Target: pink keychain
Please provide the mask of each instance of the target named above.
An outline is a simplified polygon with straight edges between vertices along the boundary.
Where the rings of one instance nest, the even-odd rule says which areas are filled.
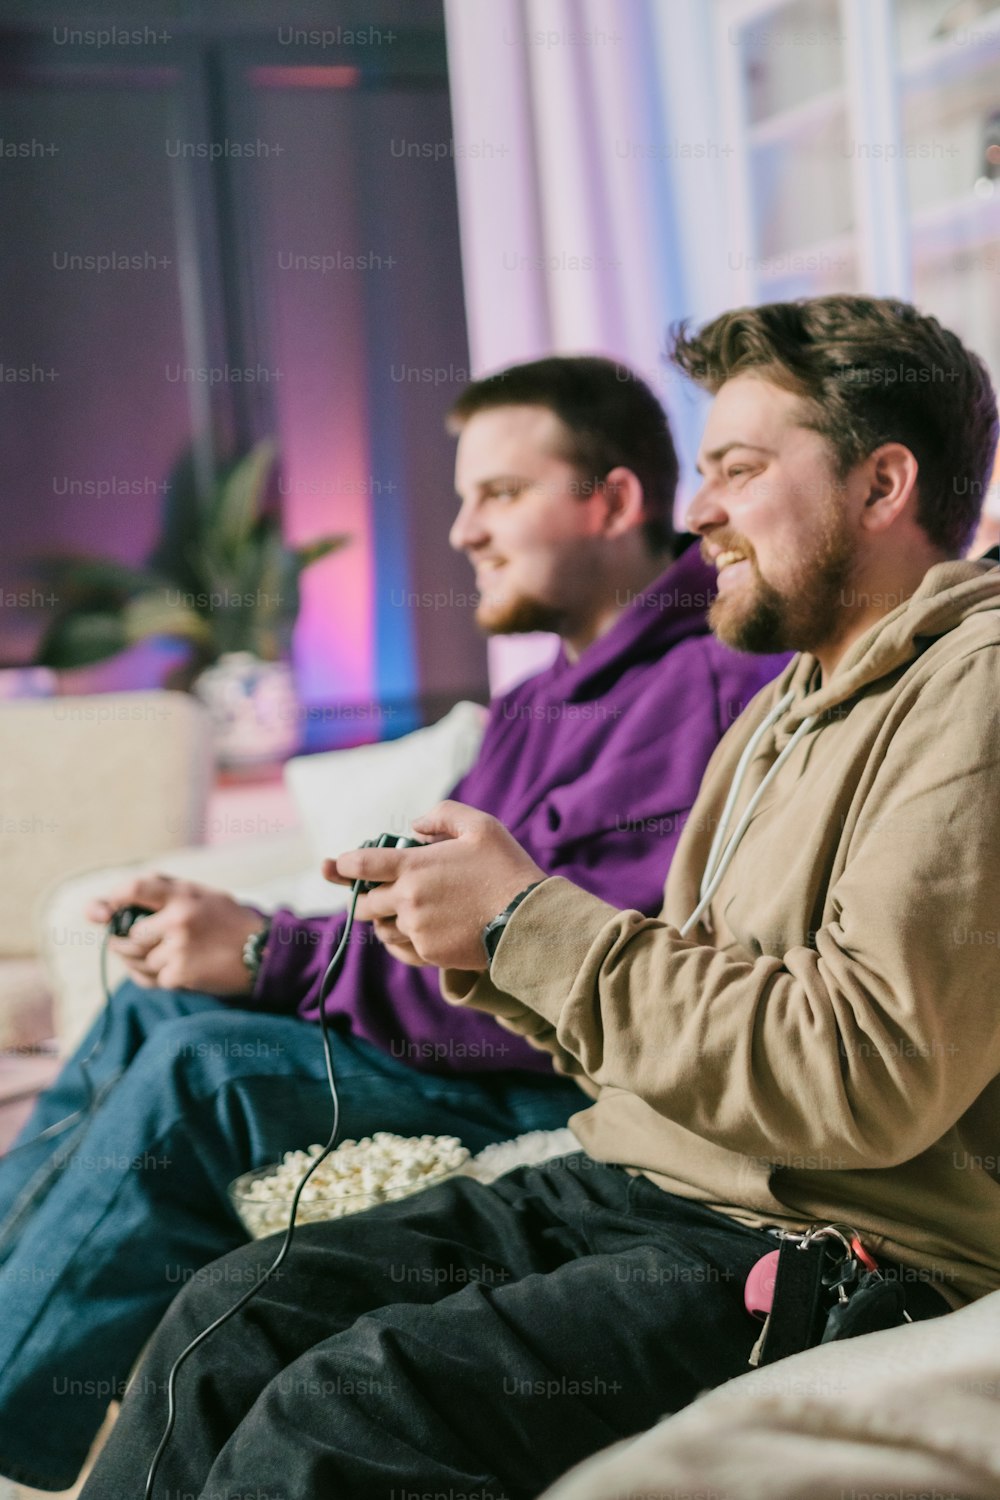
[[[745,1282],[744,1299],[747,1311],[757,1319],[766,1320],[772,1310],[780,1251],[777,1249],[766,1253],[752,1267]],[[835,1226],[830,1226],[821,1233],[835,1232],[838,1239],[843,1243],[848,1254],[854,1256],[869,1272],[878,1272],[877,1261],[863,1245],[856,1231],[849,1230],[850,1239],[835,1230]],[[798,1240],[802,1236],[787,1236]],[[807,1241],[816,1235],[805,1237]]]
[[[776,1249],[767,1253],[754,1264],[749,1273],[745,1284],[744,1299],[747,1311],[756,1318],[764,1321],[770,1313],[773,1302],[780,1250]]]

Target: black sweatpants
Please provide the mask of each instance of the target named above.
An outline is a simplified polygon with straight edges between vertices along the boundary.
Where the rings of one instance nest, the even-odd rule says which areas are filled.
[[[339,1221],[301,1227],[281,1273],[189,1359],[178,1376],[178,1424],[159,1473],[155,1500],[413,1500],[427,1493],[480,1500],[529,1500],[578,1460],[688,1404],[699,1392],[742,1373],[760,1328],[743,1307],[743,1283],[753,1263],[776,1244],[773,1237],[662,1191],[644,1179],[576,1154],[533,1168],[516,1169],[489,1188],[460,1177],[416,1197]],[[147,1468],[164,1426],[166,1377],[180,1350],[244,1291],[277,1252],[272,1238],[229,1254],[195,1276],[160,1327],[81,1500],[141,1500]],[[933,1300],[915,1316],[946,1310],[936,1292],[917,1287]]]

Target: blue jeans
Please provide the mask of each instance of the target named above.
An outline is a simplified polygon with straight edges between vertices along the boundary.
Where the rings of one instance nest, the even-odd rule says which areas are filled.
[[[293,1018],[239,1011],[208,995],[144,989],[127,982],[112,996],[106,1044],[91,1068],[96,1085],[106,1091],[94,1113],[73,1129],[0,1159],[0,1474],[36,1488],[61,1489],[73,1484],[110,1400],[120,1395],[139,1351],[178,1291],[198,1270],[248,1238],[228,1201],[227,1187],[237,1175],[329,1135],[332,1113],[319,1028]],[[558,1128],[587,1101],[575,1084],[552,1076],[512,1073],[459,1077],[419,1073],[360,1040],[338,1033],[333,1038],[335,1073],[341,1105],[341,1139],[376,1132],[455,1134],[473,1151],[526,1130]],[[80,1060],[92,1046],[93,1032],[40,1101],[19,1139],[24,1142],[82,1105],[86,1095]]]

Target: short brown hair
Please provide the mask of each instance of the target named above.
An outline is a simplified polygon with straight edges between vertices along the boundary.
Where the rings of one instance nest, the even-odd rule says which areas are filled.
[[[902,442],[918,462],[917,519],[933,543],[954,557],[962,555],[972,539],[990,478],[998,433],[996,396],[984,362],[936,320],[901,300],[834,295],[738,309],[721,315],[695,335],[683,325],[674,330],[671,359],[698,384],[714,394],[730,378],[751,371],[804,398],[808,426],[828,439],[842,475],[885,442]]]
[[[589,483],[602,480],[614,467],[623,466],[633,471],[642,485],[645,513],[642,532],[651,551],[669,548],[674,538],[673,509],[678,480],[678,460],[666,414],[650,387],[627,366],[599,356],[554,356],[514,366],[469,384],[453,404],[447,416],[448,431],[458,432],[470,418],[481,411],[514,405],[542,406],[555,414],[571,436],[564,459],[578,468]]]

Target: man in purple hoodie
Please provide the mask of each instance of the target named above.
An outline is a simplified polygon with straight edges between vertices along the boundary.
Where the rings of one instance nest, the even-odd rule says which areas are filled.
[[[233,1177],[329,1134],[331,1106],[317,1021],[320,981],[343,932],[344,916],[304,919],[284,910],[267,919],[221,892],[158,875],[137,879],[91,909],[94,921],[133,901],[154,910],[115,945],[133,977],[112,996],[106,1041],[92,1068],[101,1101],[74,1131],[33,1138],[86,1103],[80,1064],[91,1037],[40,1102],[17,1150],[0,1167],[0,1473],[44,1489],[72,1485],[107,1405],[177,1287],[245,1238],[225,1194]],[[451,796],[499,817],[541,866],[614,903],[656,912],[670,859],[710,756],[724,731],[785,660],[736,655],[714,639],[706,622],[713,578],[697,552],[679,547],[670,524],[678,467],[665,415],[649,388],[621,366],[599,358],[551,358],[476,382],[457,401],[449,423],[459,436],[455,484],[462,502],[450,536],[476,568],[479,624],[491,634],[552,629],[562,642],[553,666],[494,701],[478,761]],[[363,924],[354,931],[343,972],[328,999],[344,1138],[380,1131],[457,1134],[472,1150],[527,1130],[560,1127],[582,1102],[576,1083],[554,1075],[549,1058],[481,1013],[442,1002],[436,969],[414,967],[394,957],[391,921],[379,924],[388,952]]]

